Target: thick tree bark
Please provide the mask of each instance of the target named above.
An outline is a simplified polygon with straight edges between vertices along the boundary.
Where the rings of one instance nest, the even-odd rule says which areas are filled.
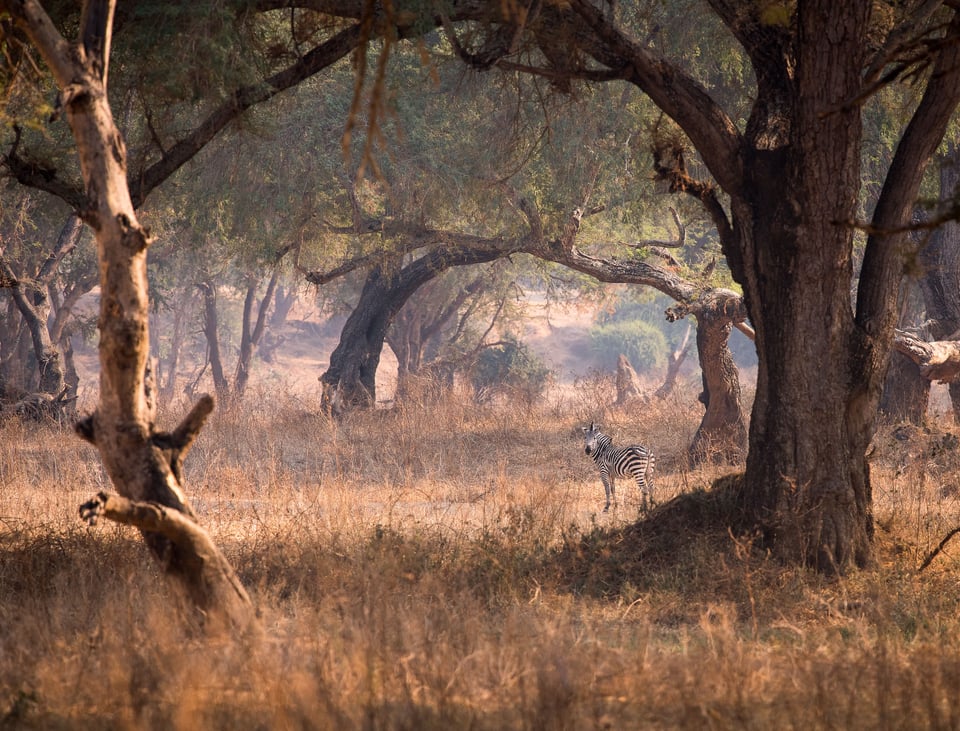
[[[743,135],[704,88],[678,68],[660,59],[625,34],[610,17],[588,0],[571,0],[570,9],[592,34],[582,47],[594,60],[637,85],[686,132],[720,187],[730,196],[729,212],[708,205],[718,225],[725,256],[743,290],[758,344],[758,383],[750,429],[744,496],[746,510],[761,526],[776,552],[787,559],[807,561],[829,571],[869,561],[872,535],[872,497],[865,452],[871,437],[895,323],[898,287],[906,253],[903,231],[915,201],[923,172],[960,100],[960,25],[955,16],[949,26],[936,26],[950,38],[936,45],[922,98],[904,132],[875,209],[860,277],[855,316],[851,310],[853,224],[860,185],[861,123],[859,102],[867,85],[880,78],[886,62],[900,47],[877,46],[869,34],[872,4],[867,0],[839,3],[828,0],[803,0],[792,7],[790,24],[770,24],[757,4],[727,0],[710,0],[710,5],[749,55],[757,79],[753,107]],[[923,28],[927,14],[912,27]]]
[[[193,522],[194,514],[183,492],[181,463],[213,405],[211,398],[202,399],[172,434],[156,430],[156,392],[149,373],[148,295],[146,261],[149,236],[137,219],[127,185],[124,143],[114,123],[105,92],[113,11],[111,0],[84,3],[78,44],[72,46],[60,36],[40,5],[32,0],[0,1],[2,8],[23,28],[48,65],[61,92],[60,100],[78,148],[85,192],[81,215],[95,232],[100,266],[100,397],[96,412],[76,425],[79,434],[97,447],[107,472],[120,494],[137,503],[151,503],[178,511]],[[178,578],[213,625],[244,628],[254,620],[252,603],[225,559],[210,561],[198,553],[194,542],[144,523],[144,537],[170,574]]]

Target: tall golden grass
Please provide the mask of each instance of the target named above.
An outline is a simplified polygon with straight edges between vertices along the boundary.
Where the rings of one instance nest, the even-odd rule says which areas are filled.
[[[644,408],[611,413],[603,384],[583,383],[576,399],[526,406],[508,402],[477,409],[464,397],[329,421],[295,399],[253,394],[242,405],[215,413],[187,461],[187,481],[198,514],[237,568],[261,611],[262,634],[229,641],[205,638],[132,529],[107,524],[90,529],[77,520],[77,505],[107,485],[95,452],[67,430],[6,420],[0,432],[0,728],[310,729],[960,728],[960,546],[947,548],[922,574],[916,568],[944,534],[960,522],[960,454],[952,425],[936,424],[932,430],[882,428],[872,461],[878,528],[876,565],[835,580],[773,561],[750,537],[728,532],[718,520],[686,520],[674,496],[710,511],[710,485],[723,468],[686,469],[683,457],[700,415],[692,393]],[[603,516],[601,486],[576,427],[600,419],[617,441],[644,441],[660,452],[656,496],[661,505],[647,523],[638,520],[639,497],[624,484],[620,508]]]

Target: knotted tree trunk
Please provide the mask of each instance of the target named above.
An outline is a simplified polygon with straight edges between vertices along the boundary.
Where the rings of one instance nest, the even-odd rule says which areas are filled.
[[[113,119],[107,99],[107,74],[114,3],[107,0],[84,3],[78,43],[72,46],[61,37],[38,3],[31,0],[0,3],[1,7],[21,26],[49,66],[60,89],[60,99],[77,146],[87,199],[81,214],[95,232],[100,270],[100,400],[94,413],[76,425],[78,433],[97,447],[108,475],[124,500],[101,495],[81,508],[82,516],[93,522],[100,514],[138,526],[166,571],[181,582],[210,627],[235,629],[248,627],[255,620],[251,600],[226,560],[198,523],[184,493],[181,464],[213,405],[212,399],[202,398],[174,432],[161,432],[156,427],[156,389],[149,372],[148,295],[146,264],[150,236],[137,220],[127,183],[125,145]]]

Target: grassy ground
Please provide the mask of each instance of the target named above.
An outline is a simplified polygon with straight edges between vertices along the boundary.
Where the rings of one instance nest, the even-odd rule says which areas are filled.
[[[188,487],[199,514],[233,562],[262,612],[263,635],[230,642],[202,638],[132,530],[107,524],[88,529],[76,519],[77,506],[107,484],[94,451],[67,431],[7,421],[0,428],[0,728],[284,729],[960,728],[960,538],[920,574],[923,558],[960,519],[960,454],[952,425],[938,424],[929,431],[883,428],[872,457],[878,542],[875,567],[834,580],[775,563],[747,537],[733,535],[709,516],[723,501],[705,491],[724,469],[686,470],[682,456],[700,416],[693,393],[632,413],[604,411],[608,396],[600,385],[584,383],[575,402],[475,409],[464,399],[329,422],[298,403],[253,395],[239,408],[216,412],[187,461]],[[638,522],[638,497],[626,488],[618,510],[602,515],[602,487],[582,449],[578,425],[599,418],[618,441],[646,441],[660,452],[656,495],[661,505],[648,522]]]

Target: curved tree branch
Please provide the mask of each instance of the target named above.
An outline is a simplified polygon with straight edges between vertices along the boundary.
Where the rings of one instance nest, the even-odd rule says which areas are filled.
[[[926,165],[938,147],[954,111],[960,103],[960,11],[955,11],[948,31],[954,42],[946,44],[934,63],[930,78],[919,105],[899,143],[874,212],[872,224],[875,231],[901,231],[909,224]],[[906,234],[873,233],[868,237],[857,294],[856,320],[868,337],[880,336],[882,341],[892,332],[896,318],[896,309],[888,303],[897,296],[905,258],[915,252],[908,250]]]
[[[743,161],[741,155],[741,136],[732,119],[695,79],[678,67],[664,60],[656,58],[645,48],[628,37],[617,27],[610,16],[589,0],[571,0],[572,10],[584,20],[594,35],[594,43],[585,46],[585,50],[599,62],[612,69],[624,68],[626,78],[650,97],[653,102],[679,125],[691,140],[720,186],[731,195],[737,195],[743,187]]]

